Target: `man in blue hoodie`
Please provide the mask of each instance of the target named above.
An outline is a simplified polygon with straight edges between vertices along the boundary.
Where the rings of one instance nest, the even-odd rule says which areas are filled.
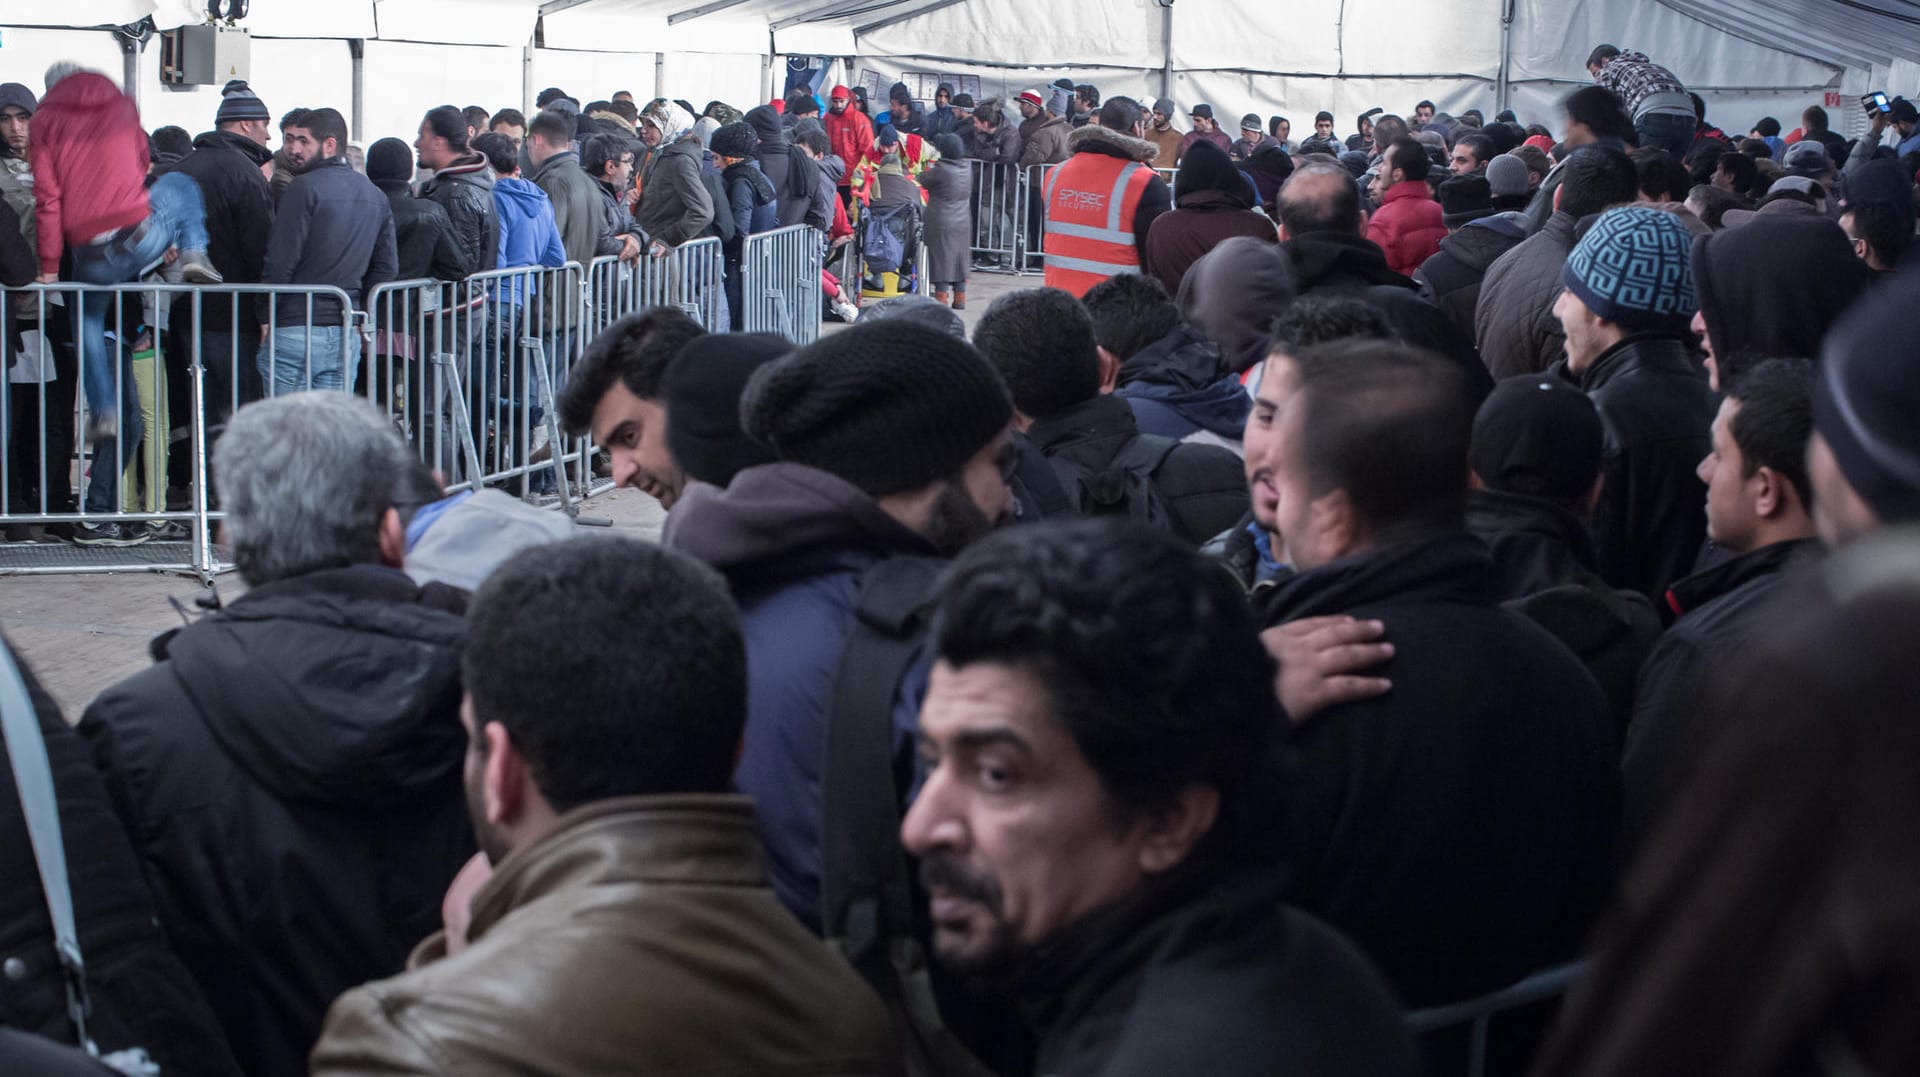
[[[1185,324],[1171,297],[1157,279],[1141,274],[1121,274],[1091,288],[1081,301],[1091,316],[1102,366],[1117,371],[1114,395],[1126,401],[1142,433],[1222,446],[1240,455],[1242,435],[1252,401],[1238,379],[1226,367],[1217,348]]]

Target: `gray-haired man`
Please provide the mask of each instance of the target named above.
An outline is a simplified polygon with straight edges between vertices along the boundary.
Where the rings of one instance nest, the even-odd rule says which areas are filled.
[[[226,517],[225,541],[250,591],[230,606],[154,641],[155,665],[102,693],[86,711],[79,730],[91,743],[153,890],[161,922],[222,1021],[244,1073],[302,1073],[328,1006],[343,990],[401,969],[412,946],[439,927],[441,896],[475,846],[462,792],[463,730],[458,716],[465,593],[432,583],[422,589],[400,570],[410,515],[441,492],[374,407],[344,392],[293,393],[238,409],[213,453],[214,476]]]

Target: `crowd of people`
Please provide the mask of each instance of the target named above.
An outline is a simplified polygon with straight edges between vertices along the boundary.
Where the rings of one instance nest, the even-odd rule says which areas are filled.
[[[281,381],[287,345],[261,340],[259,398],[226,416],[211,468],[243,596],[152,642],[153,666],[103,691],[70,727],[22,668],[55,779],[85,972],[59,948],[41,826],[0,773],[0,1070],[95,1073],[79,1046],[166,1074],[1402,1074],[1459,1072],[1466,1036],[1412,1033],[1406,1014],[1484,996],[1547,969],[1569,969],[1570,991],[1494,1026],[1493,1072],[1551,1074],[1901,1073],[1920,1067],[1919,926],[1901,880],[1920,868],[1905,627],[1920,625],[1920,395],[1912,107],[1899,98],[1863,141],[1835,146],[1817,108],[1790,141],[1770,119],[1735,146],[1666,67],[1603,45],[1550,133],[1434,111],[1370,115],[1348,150],[1323,112],[1298,148],[1284,120],[1233,141],[1196,105],[1172,190],[1155,171],[1174,110],[1071,85],[1021,97],[1034,131],[1007,136],[995,104],[895,98],[880,128],[840,90],[815,130],[804,94],[751,112],[547,98],[536,116],[431,110],[413,147],[376,142],[357,177],[335,113],[303,110],[281,124],[296,176],[274,202],[259,101],[240,86],[130,224],[82,208],[109,177],[74,171],[58,137],[85,101],[121,115],[92,75],[69,73],[39,103],[0,86],[0,136],[32,128],[41,273],[115,278],[159,262],[188,279],[325,275],[356,297],[379,276],[599,253],[637,260],[700,235],[730,206],[736,235],[912,192],[973,146],[1065,157],[1046,182],[1047,285],[999,295],[968,332],[956,296],[888,298],[806,347],[766,333],[712,333],[675,308],[617,320],[568,368],[557,419],[668,511],[659,544],[594,536],[494,489],[452,495],[375,404],[353,396],[350,343],[334,390]],[[228,231],[242,191],[273,223],[264,235]],[[408,152],[432,175],[411,194]]]

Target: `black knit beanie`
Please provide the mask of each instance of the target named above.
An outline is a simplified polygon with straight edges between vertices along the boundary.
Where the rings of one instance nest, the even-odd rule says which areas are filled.
[[[366,159],[366,174],[369,180],[377,184],[408,184],[414,175],[415,153],[405,142],[395,138],[382,138],[368,148]]]
[[[748,437],[741,427],[741,398],[754,372],[792,350],[792,343],[780,335],[765,333],[702,334],[682,346],[670,361],[662,382],[662,396],[668,416],[667,443],[675,461],[695,480],[725,487],[739,471],[776,460],[770,449]]]
[[[741,425],[750,436],[771,448],[780,459],[804,464],[837,475],[875,497],[911,490],[954,475],[1012,421],[1012,404],[999,374],[964,340],[898,319],[854,327],[824,338],[760,369],[750,381],[741,403]]]
[[[1857,301],[1828,335],[1822,353],[1813,411],[1814,427],[1828,443],[1844,478],[1886,524],[1920,521],[1920,427],[1912,419],[1920,410],[1920,368],[1910,358],[1920,353],[1920,324],[1912,316],[1920,304],[1920,276],[1900,276]]]

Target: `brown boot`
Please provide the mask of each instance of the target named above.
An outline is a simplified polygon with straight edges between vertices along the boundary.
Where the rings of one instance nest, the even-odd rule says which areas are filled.
[[[964,310],[966,305],[966,293],[963,291],[957,291],[953,293],[952,309],[957,310]]]
[[[942,291],[935,291],[932,296],[934,301],[943,306],[949,305],[949,293]]]

